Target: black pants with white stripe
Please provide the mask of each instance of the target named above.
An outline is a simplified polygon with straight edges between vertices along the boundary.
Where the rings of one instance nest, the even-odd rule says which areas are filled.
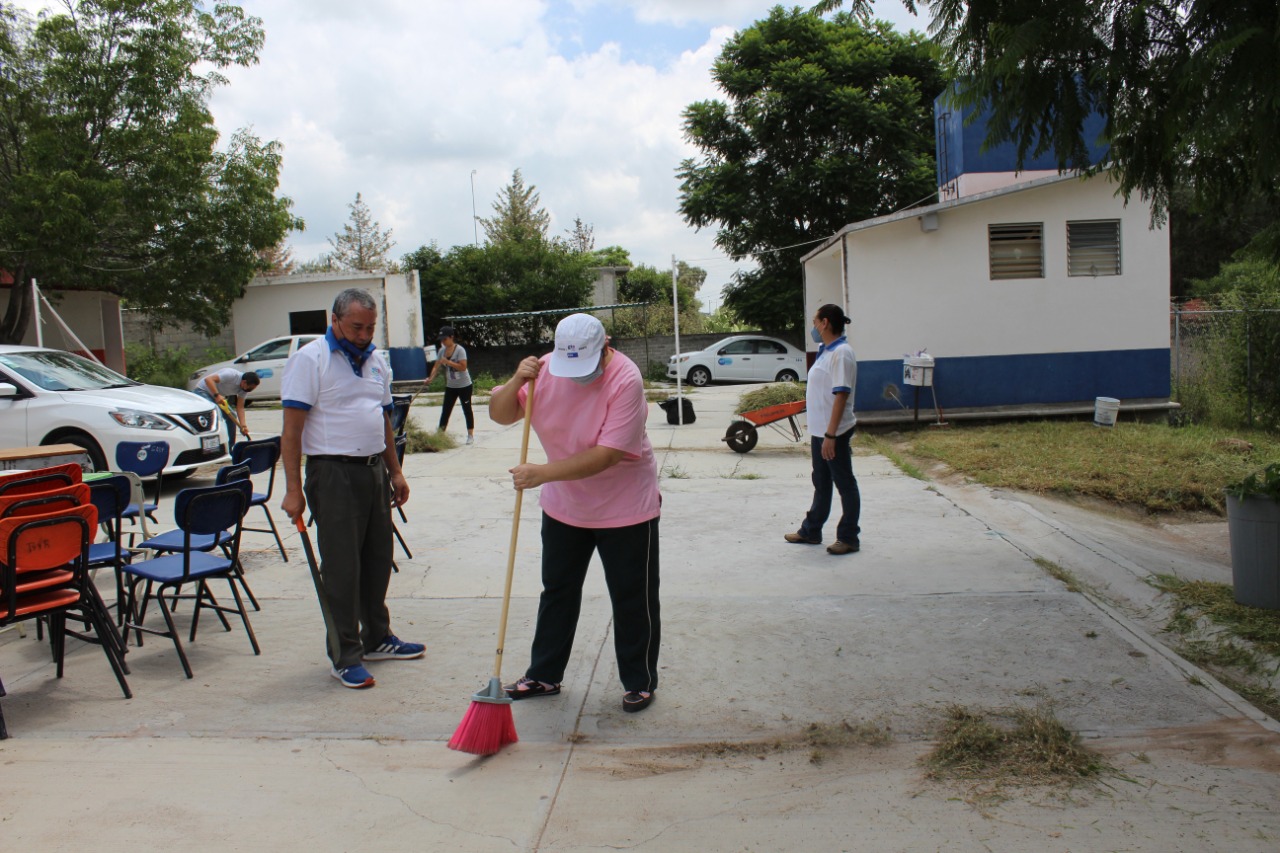
[[[542,514],[542,577],[543,585],[527,678],[550,683],[561,683],[569,660],[580,612],[583,586],[592,554],[598,550],[613,608],[615,648],[620,680],[626,691],[654,691],[658,683],[657,666],[660,638],[658,518],[628,527],[598,529],[575,527]]]

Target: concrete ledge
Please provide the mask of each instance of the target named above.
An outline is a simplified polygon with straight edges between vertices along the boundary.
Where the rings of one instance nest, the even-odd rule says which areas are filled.
[[[1034,404],[974,408],[942,409],[942,422],[999,420],[1058,417],[1092,417],[1094,413],[1093,400],[1058,404]],[[1170,412],[1180,410],[1181,404],[1165,399],[1148,398],[1121,401],[1119,411],[1121,415],[1128,414],[1137,419],[1156,420]],[[863,428],[914,423],[916,419],[913,407],[894,410],[858,412],[858,425]],[[939,415],[933,410],[931,396],[922,393],[919,420],[920,424],[935,424]]]

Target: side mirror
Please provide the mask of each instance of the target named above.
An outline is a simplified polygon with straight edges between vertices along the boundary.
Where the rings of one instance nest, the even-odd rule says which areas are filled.
[[[20,392],[15,384],[4,382],[0,382],[0,398],[18,396]]]

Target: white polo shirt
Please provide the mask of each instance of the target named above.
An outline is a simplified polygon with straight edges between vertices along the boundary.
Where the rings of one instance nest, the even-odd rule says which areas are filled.
[[[820,348],[818,355],[808,372],[806,394],[806,410],[810,436],[821,438],[827,431],[835,402],[835,393],[848,392],[847,402],[841,414],[837,436],[855,427],[856,419],[852,397],[856,386],[857,368],[856,356],[843,335],[828,346]]]
[[[282,405],[287,408],[298,408],[308,412],[302,435],[301,452],[307,456],[323,454],[334,455],[368,456],[382,453],[386,449],[384,419],[391,406],[391,372],[380,352],[372,351],[357,371],[350,356],[341,347],[330,329],[324,336],[300,348],[286,362],[282,373],[281,388]]]

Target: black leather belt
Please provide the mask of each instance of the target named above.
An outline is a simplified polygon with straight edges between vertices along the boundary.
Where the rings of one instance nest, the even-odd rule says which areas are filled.
[[[362,465],[369,467],[375,466],[382,458],[381,454],[366,456],[355,456],[324,454],[314,454],[307,456],[308,460],[320,460]]]

